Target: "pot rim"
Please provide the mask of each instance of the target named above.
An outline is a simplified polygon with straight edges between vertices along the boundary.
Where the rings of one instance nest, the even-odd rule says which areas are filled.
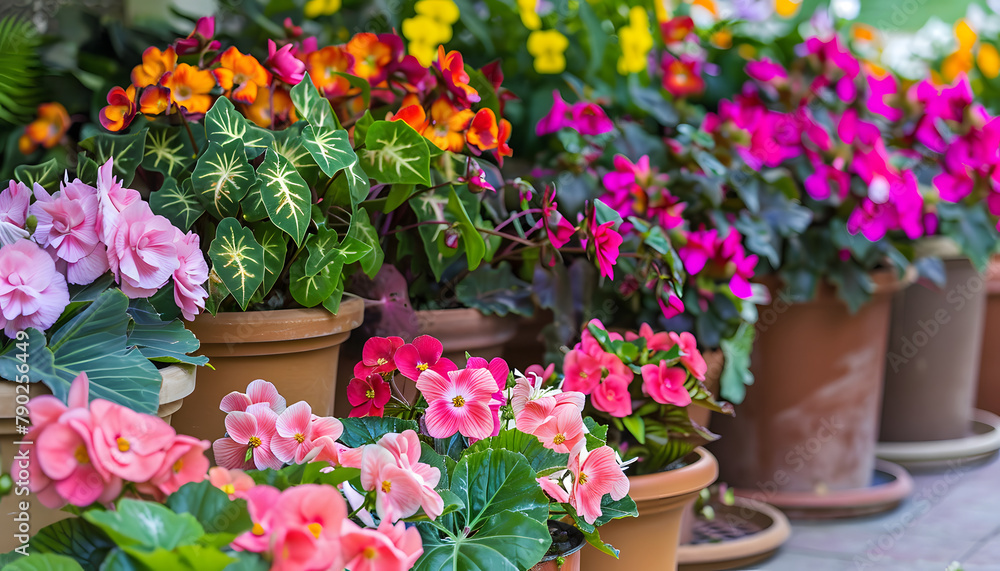
[[[542,563],[555,560],[560,557],[566,557],[580,551],[587,543],[585,536],[574,526],[559,520],[554,520],[550,519],[547,523],[555,523],[562,527],[569,528],[576,531],[579,536],[579,544],[566,551],[556,554],[544,556],[538,563]]]
[[[697,492],[714,482],[718,475],[718,463],[715,457],[707,450],[699,446],[692,452],[698,454],[698,458],[693,462],[680,468],[645,475],[629,476],[630,487],[629,496],[637,502],[682,495]]]
[[[186,327],[197,337],[202,344],[219,343],[252,343],[323,337],[351,331],[362,324],[364,312],[364,299],[351,294],[345,294],[336,316],[322,307],[285,309],[264,311],[242,311],[220,312],[214,316],[204,312],[193,321],[186,323]],[[250,327],[250,332],[236,332],[239,327]]]
[[[896,271],[891,268],[876,269],[868,272],[875,286],[872,297],[890,295],[905,288],[916,281],[917,274],[912,266],[906,269],[903,276],[899,277]],[[818,284],[815,296],[807,301],[793,303],[843,303],[836,294],[835,286],[824,280]],[[782,279],[774,273],[755,277],[753,282],[761,284],[768,288],[772,302],[779,291],[783,290],[785,285]]]

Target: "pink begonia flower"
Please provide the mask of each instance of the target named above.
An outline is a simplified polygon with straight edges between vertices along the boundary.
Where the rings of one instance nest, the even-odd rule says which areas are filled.
[[[629,392],[630,378],[622,375],[608,375],[595,389],[591,395],[592,403],[596,409],[620,418],[631,415],[633,411],[631,396]]]
[[[537,479],[543,490],[557,502],[570,504],[585,521],[592,524],[603,515],[601,503],[605,494],[610,494],[613,500],[619,500],[628,494],[630,486],[629,481],[617,459],[615,451],[606,445],[591,451],[582,447],[577,454],[571,456],[568,469]]]
[[[429,403],[424,418],[429,434],[435,438],[447,438],[457,433],[470,438],[482,439],[490,436],[494,429],[493,416],[489,406],[496,388],[496,382],[487,369],[464,369],[448,372],[446,376],[430,369],[421,374],[416,383],[416,387]]]
[[[536,401],[546,401],[550,399],[555,405],[568,404],[575,407],[582,412],[585,404],[586,395],[576,391],[563,391],[553,388],[545,388],[545,378],[529,368],[529,372],[524,376],[518,377],[511,391],[511,405],[516,424],[522,412]],[[519,427],[522,432],[530,432],[530,430],[525,430]]]
[[[272,546],[272,539],[281,529],[281,522],[275,508],[281,497],[281,491],[271,486],[265,485],[256,485],[246,490],[241,496],[247,503],[247,510],[253,524],[252,528],[237,537],[230,545],[237,551],[247,551],[257,553],[266,553]]]
[[[600,106],[594,103],[580,101],[574,104],[571,110],[571,117],[568,126],[574,129],[582,135],[593,136],[603,134],[614,130],[614,125],[605,112]]]
[[[440,481],[441,473],[439,469],[419,461],[422,451],[418,435],[412,430],[407,430],[401,433],[390,433],[385,435],[379,440],[377,445],[389,451],[399,467],[410,471],[420,486],[420,504],[426,515],[432,519],[436,519],[443,511],[443,500],[435,489]]]
[[[395,336],[389,337],[372,337],[365,342],[362,352],[362,361],[355,365],[354,370],[355,377],[364,378],[373,373],[383,374],[395,371],[397,367],[394,359],[396,351],[404,345],[403,339]]]
[[[58,420],[42,428],[35,439],[38,468],[44,478],[39,482],[43,487],[51,481],[55,494],[40,494],[43,504],[52,507],[60,507],[66,503],[83,508],[102,498],[110,488],[116,496],[121,491],[122,483],[120,479],[109,474],[99,466],[95,453],[95,444],[92,439],[92,415],[87,409],[75,408],[62,413]],[[34,489],[36,485],[33,480],[30,484]]]
[[[544,227],[550,242],[557,249],[561,248],[567,244],[573,237],[576,232],[576,227],[571,223],[558,211],[557,204],[555,200],[555,187],[547,185],[543,194],[542,219],[540,222]]]
[[[497,389],[492,396],[492,400],[489,404],[493,418],[494,426],[490,436],[495,436],[499,434],[500,428],[500,417],[499,412],[500,408],[506,404],[505,390],[510,371],[509,367],[506,361],[501,358],[495,358],[488,362],[484,358],[478,357],[469,357],[467,364],[467,368],[472,369],[483,369],[488,370],[496,383]]]
[[[179,55],[187,55],[196,54],[203,51],[217,51],[221,45],[219,41],[213,40],[215,32],[215,16],[206,16],[198,19],[195,28],[190,35],[185,38],[177,39],[174,43],[175,52]]]
[[[412,470],[400,467],[391,453],[386,449],[377,445],[369,445],[364,447],[362,454],[361,473],[361,483],[364,490],[376,492],[376,512],[381,519],[394,522],[414,514],[421,508],[422,487]]]
[[[747,75],[756,80],[767,83],[777,79],[782,80],[787,79],[788,75],[787,71],[781,64],[773,62],[770,58],[765,57],[760,60],[747,62],[745,69]]]
[[[275,457],[283,463],[291,463],[302,464],[305,457],[313,449],[312,423],[313,417],[310,405],[304,401],[300,401],[288,407],[277,419],[275,426],[276,433],[271,440],[271,449]]]
[[[687,234],[687,242],[678,250],[678,254],[681,259],[688,274],[693,275],[700,273],[708,261],[715,256],[718,230],[713,229],[692,231]]]
[[[36,244],[28,240],[20,240],[14,243],[0,247],[0,325],[8,337],[13,339],[17,333],[30,327],[44,331],[54,324],[70,301],[66,279],[56,270],[55,261]]]
[[[140,491],[148,491],[161,498],[165,498],[179,489],[186,483],[203,481],[211,463],[204,453],[210,446],[210,442],[185,435],[177,435],[172,444],[166,449],[163,464],[158,472],[145,485],[139,484]]]
[[[679,297],[672,293],[670,293],[667,301],[664,301],[661,296],[657,296],[657,302],[665,319],[670,319],[683,313],[685,309],[685,306],[683,302]]]
[[[595,255],[601,275],[614,279],[614,267],[619,256],[619,248],[623,241],[622,236],[613,228],[615,221],[609,221],[602,224],[596,222],[596,210],[589,220],[588,229],[588,235],[592,236]],[[584,241],[584,248],[587,248],[588,239]]]
[[[97,190],[100,206],[97,222],[97,226],[101,233],[101,240],[108,245],[112,245],[112,238],[116,229],[120,224],[120,216],[122,211],[131,204],[142,200],[138,191],[123,187],[120,180],[116,179],[113,174],[113,159],[109,159],[98,170]]]
[[[92,402],[90,406],[94,425],[93,436],[95,457],[99,464],[111,474],[133,482],[144,482],[153,477],[163,464],[166,450],[176,437],[175,429],[158,417],[139,413],[120,405],[99,399]]]
[[[556,405],[552,410],[550,415],[537,424],[532,433],[547,448],[551,449],[558,453],[572,453],[579,447],[585,445],[586,428],[584,424],[581,412],[571,404]]]
[[[684,385],[688,373],[683,368],[670,367],[664,362],[660,362],[659,365],[652,364],[644,365],[641,369],[643,381],[643,392],[662,404],[669,404],[683,407],[691,403],[691,397]]]
[[[758,255],[751,255],[747,256],[742,246],[730,257],[729,262],[733,265],[734,273],[729,282],[730,288],[735,296],[742,299],[749,299],[753,294],[750,281],[753,277],[758,260]]]
[[[194,320],[195,316],[205,309],[205,304],[208,294],[203,286],[208,280],[209,270],[204,256],[199,245],[199,236],[192,231],[186,234],[175,228],[175,240],[176,250],[179,266],[173,273],[175,302],[180,309],[184,318],[188,320]]]
[[[654,332],[651,326],[647,323],[642,323],[639,328],[638,333],[630,332],[626,332],[624,337],[626,341],[634,341],[640,338],[645,339],[647,349],[658,352],[668,350],[676,344],[675,342],[670,339],[668,332]]]
[[[697,340],[690,332],[682,332],[679,334],[675,332],[670,332],[669,336],[672,341],[680,347],[681,353],[680,362],[685,366],[692,376],[700,380],[704,380],[707,370],[707,365],[705,361],[697,347]]]
[[[346,568],[352,571],[406,571],[411,568],[423,552],[421,536],[416,527],[407,528],[404,523],[392,524],[384,520],[377,529],[363,528],[345,518],[341,532],[341,543]]]
[[[236,411],[245,412],[250,405],[264,403],[278,415],[286,409],[286,400],[278,392],[275,386],[271,383],[262,379],[253,380],[248,386],[246,393],[232,392],[223,397],[219,409],[227,413]]]
[[[218,465],[228,468],[255,469],[262,470],[268,468],[279,469],[284,464],[275,457],[271,449],[271,442],[276,434],[277,415],[264,403],[250,405],[245,412],[236,411],[228,414],[225,420],[227,436],[216,440],[213,444],[214,457]],[[250,457],[248,461],[248,450]]]
[[[108,238],[108,262],[124,293],[133,298],[150,296],[163,286],[180,266],[175,241],[176,228],[166,218],[153,214],[147,202],[138,201],[125,208],[120,214],[118,225]]]
[[[898,89],[898,84],[896,78],[891,74],[887,74],[880,78],[873,75],[868,75],[866,79],[869,87],[869,95],[866,102],[867,108],[872,112],[883,116],[891,121],[899,121],[904,115],[903,110],[892,107],[885,102],[885,97],[897,95]]]
[[[98,230],[96,225],[99,203],[96,190],[76,181],[79,185],[69,186],[63,183],[60,191],[51,196],[38,186],[35,195],[36,201],[31,206],[29,211],[37,220],[37,226],[32,238],[40,245],[52,248],[58,258],[70,263],[75,263],[92,253],[100,241]]]
[[[301,82],[305,74],[305,66],[304,62],[294,57],[291,52],[293,48],[293,44],[287,44],[278,49],[274,41],[270,39],[268,41],[268,57],[263,64],[274,74],[276,78],[290,85],[296,85]]]
[[[252,477],[239,469],[228,469],[218,466],[213,466],[208,471],[209,481],[215,487],[226,493],[231,501],[232,500],[243,497],[245,492],[255,487],[256,484]]]
[[[433,370],[441,374],[445,374],[458,368],[451,360],[443,357],[443,344],[437,339],[429,335],[422,335],[415,338],[411,343],[403,345],[396,349],[393,358],[395,365],[403,376],[415,381],[419,378],[420,374],[428,369]]]
[[[562,98],[558,90],[553,90],[553,105],[548,114],[541,119],[536,126],[536,135],[541,136],[557,132],[564,127],[568,126],[572,118],[572,111],[570,107]]]
[[[564,359],[564,365],[565,379],[562,386],[563,390],[579,392],[585,395],[591,394],[601,380],[603,374],[600,359],[581,350],[569,350]]]
[[[28,237],[29,233],[25,228],[29,207],[31,192],[25,184],[10,180],[8,188],[0,191],[0,247],[13,243],[18,240]]]
[[[346,391],[348,400],[352,407],[348,417],[383,416],[385,406],[391,397],[391,388],[379,373],[371,373],[364,379],[355,377],[348,384]]]

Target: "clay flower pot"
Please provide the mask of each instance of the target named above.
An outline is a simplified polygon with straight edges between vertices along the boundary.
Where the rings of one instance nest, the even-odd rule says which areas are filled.
[[[977,386],[986,300],[984,280],[967,258],[960,257],[957,246],[948,241],[933,252],[944,259],[947,282],[943,289],[916,283],[897,293],[893,301],[893,314],[886,364],[880,442],[915,442],[963,438],[970,434]]]
[[[530,571],[580,571],[580,553],[586,542],[585,537],[577,528],[565,522],[554,520],[549,520],[548,525],[553,541],[553,547],[560,548],[558,552],[546,555],[539,563],[532,567]]]
[[[364,306],[363,300],[346,294],[336,316],[323,308],[238,312],[221,312],[215,316],[203,313],[187,326],[201,342],[199,354],[209,357],[211,368],[205,366],[200,373],[197,388],[181,410],[174,414],[173,423],[178,432],[209,440],[220,438],[224,433],[224,414],[219,408],[220,399],[232,391],[243,392],[252,380],[261,379],[271,382],[290,404],[302,400],[309,403],[314,414],[322,416],[333,414],[337,387],[338,359],[341,345],[362,322]]]
[[[17,383],[0,378],[0,473],[9,473],[16,468],[12,463],[20,447],[14,444],[24,438],[17,430]],[[158,416],[169,423],[184,403],[184,399],[195,389],[198,368],[192,365],[174,364],[159,370],[162,378]],[[72,516],[67,512],[49,509],[42,505],[33,494],[22,496],[11,494],[0,499],[0,514],[13,514],[19,512],[18,506],[21,501],[29,501],[30,527],[32,535],[46,526]],[[7,552],[20,545],[13,536],[17,532],[12,515],[0,520],[0,552]],[[40,383],[31,383],[29,387],[29,398],[51,393],[47,387]],[[16,471],[11,475],[16,481],[18,477]]]
[[[986,278],[986,292],[987,296],[979,371],[979,378],[977,402],[977,407],[996,414],[1000,414],[1000,352],[995,349],[1000,346],[1000,256],[994,256],[990,262]]]
[[[675,571],[677,567],[677,553],[682,513],[690,508],[700,491],[714,482],[718,474],[718,464],[714,456],[703,448],[696,448],[691,462],[683,467],[658,473],[629,477],[630,495],[637,504],[639,517],[614,520],[599,528],[602,539],[620,550],[620,558],[616,560],[590,547],[585,548],[581,563],[581,570],[588,571],[640,570],[647,571]]]
[[[737,488],[760,493],[758,499],[781,507],[780,494],[793,492],[823,495],[828,491],[868,488],[873,478],[892,295],[903,286],[893,271],[872,274],[877,288],[871,300],[853,315],[829,285],[822,285],[813,301],[791,304],[778,289],[778,281],[767,282],[772,294],[772,304],[761,309],[751,362],[755,383],[734,417],[715,416],[712,429],[722,436],[709,447],[720,457],[720,479]]]

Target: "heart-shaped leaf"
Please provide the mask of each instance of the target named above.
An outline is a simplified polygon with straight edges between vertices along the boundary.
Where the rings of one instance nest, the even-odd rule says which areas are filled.
[[[309,125],[304,121],[299,121],[285,129],[274,133],[274,141],[271,147],[287,159],[301,176],[309,183],[315,184],[320,170],[309,150],[303,145],[302,134],[303,129]]]
[[[289,270],[290,293],[297,302],[306,307],[313,307],[320,304],[334,293],[341,278],[340,271],[331,264],[323,267],[316,275],[308,275],[305,269],[306,262],[305,257],[301,256],[292,263]]]
[[[113,159],[113,174],[122,180],[124,186],[129,186],[135,174],[137,168],[143,159],[147,129],[143,129],[130,134],[123,134],[101,133],[80,142],[79,146],[88,151],[92,159],[99,165],[104,165],[109,159]]]
[[[165,176],[180,179],[194,163],[197,157],[192,148],[190,139],[185,131],[179,127],[152,127],[146,137],[143,156],[141,164],[144,169],[161,173]]]
[[[198,197],[193,190],[190,178],[179,184],[174,178],[168,176],[164,180],[163,184],[159,190],[151,193],[149,201],[152,211],[167,218],[174,225],[185,231],[189,229],[205,210]]]
[[[368,251],[358,260],[364,273],[371,277],[375,276],[381,267],[384,259],[384,253],[381,247],[378,233],[371,222],[367,210],[359,209],[352,217],[347,237],[354,239],[369,247]]]
[[[165,505],[175,512],[191,514],[201,525],[206,532],[216,534],[221,533],[238,534],[251,529],[253,523],[248,515],[245,499],[230,500],[227,494],[214,486],[207,480],[185,484],[168,498]]]
[[[365,147],[361,154],[363,168],[368,175],[382,183],[409,183],[430,185],[430,153],[426,139],[403,121],[376,121],[367,129]]]
[[[342,128],[329,100],[321,94],[308,73],[307,73],[299,83],[290,90],[290,95],[294,106],[299,115],[307,120],[310,126],[317,128],[327,128],[335,130]]]
[[[273,142],[273,135],[271,131],[259,127],[249,122],[235,108],[232,102],[226,97],[219,97],[205,116],[206,133],[209,142],[224,144],[230,141],[237,140],[242,141],[248,158],[255,158]]]
[[[37,183],[50,192],[57,190],[63,170],[57,160],[53,158],[43,163],[36,165],[19,165],[14,170],[14,178],[18,181],[24,183],[31,189],[34,183]]]
[[[501,514],[506,517],[516,513],[521,513],[534,520],[545,522],[547,518],[549,500],[537,483],[536,474],[524,456],[514,451],[489,449],[479,452],[465,454],[457,464],[451,478],[450,490],[460,498],[465,508],[455,513],[457,531],[465,527],[475,529],[489,518]]]
[[[264,249],[256,240],[251,230],[242,226],[233,218],[225,218],[220,223],[217,229],[215,238],[209,248],[209,256],[212,261],[212,268],[245,311],[251,297],[264,280]]]
[[[30,541],[30,547],[35,555],[52,554],[73,558],[85,571],[99,571],[102,562],[110,551],[114,548],[114,544],[100,529],[81,518],[69,518],[49,525],[41,529]]]
[[[339,171],[352,165],[357,162],[357,157],[352,147],[346,130],[336,130],[330,127],[310,125],[304,128],[302,132],[302,144],[327,176],[332,177]]]
[[[265,159],[258,169],[257,174],[261,184],[260,190],[263,203],[273,224],[287,233],[294,239],[297,245],[301,245],[310,221],[311,191],[302,178],[285,157],[273,150],[268,150],[265,154]]]
[[[264,249],[264,269],[265,273],[263,283],[260,289],[260,295],[265,296],[269,293],[283,270],[288,248],[288,236],[274,225],[267,221],[254,225],[254,236]]]
[[[205,152],[199,159],[192,175],[192,184],[194,192],[208,212],[220,219],[236,215],[240,201],[246,194],[255,179],[254,170],[247,161],[242,141],[235,139],[222,144],[211,142]]]
[[[246,195],[242,200],[240,204],[243,212],[243,219],[252,222],[263,220],[269,217],[263,202],[261,191],[262,183],[261,179],[257,178],[250,187]]]

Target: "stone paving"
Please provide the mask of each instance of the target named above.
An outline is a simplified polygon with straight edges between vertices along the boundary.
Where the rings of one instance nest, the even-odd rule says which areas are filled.
[[[934,472],[914,473],[915,491],[897,510],[876,516],[848,520],[817,522],[792,522],[792,536],[775,557],[750,569],[758,571],[944,571],[954,562],[960,562],[962,571],[1000,571],[1000,460],[996,456],[976,465],[956,465]]]

